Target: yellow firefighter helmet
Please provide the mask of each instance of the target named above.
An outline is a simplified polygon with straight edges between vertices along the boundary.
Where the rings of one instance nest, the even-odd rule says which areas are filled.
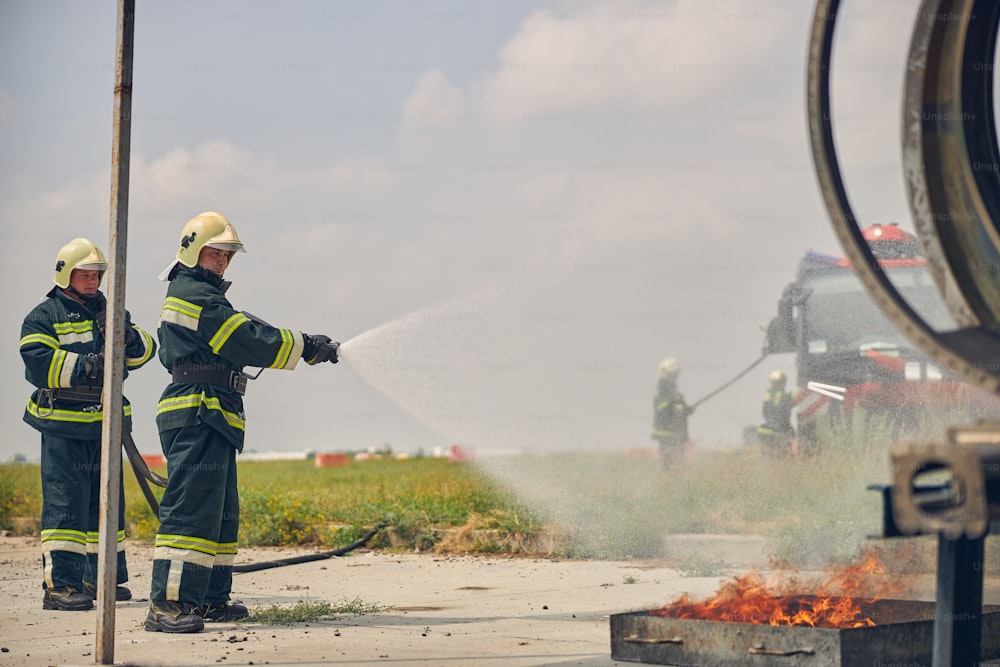
[[[101,250],[92,242],[85,238],[75,238],[60,249],[57,254],[54,277],[54,283],[61,288],[65,289],[69,287],[72,271],[76,269],[87,270],[98,270],[101,280],[108,267],[107,262]]]
[[[786,376],[784,372],[780,370],[775,370],[770,373],[769,379],[772,386],[779,386],[783,387],[786,382]]]
[[[180,240],[180,245],[175,258],[182,264],[190,268],[198,264],[201,249],[207,246],[228,251],[230,260],[236,252],[245,252],[243,245],[237,235],[234,227],[226,217],[219,213],[210,211],[202,213],[190,220],[183,228]]]
[[[662,362],[659,369],[659,375],[661,379],[668,380],[676,380],[679,374],[680,368],[678,361],[674,358],[668,358]]]
[[[201,213],[187,222],[182,231],[175,259],[160,273],[159,280],[168,281],[174,268],[178,263],[190,268],[197,266],[202,248],[211,247],[227,251],[230,261],[236,252],[245,252],[244,246],[238,237],[235,228],[227,218],[218,212],[209,211]]]

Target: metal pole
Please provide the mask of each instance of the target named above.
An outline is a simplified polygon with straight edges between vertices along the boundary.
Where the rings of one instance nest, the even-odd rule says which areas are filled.
[[[119,496],[121,488],[121,460],[123,411],[122,388],[124,377],[124,317],[131,112],[132,70],[134,31],[134,0],[118,0],[112,156],[111,203],[109,246],[109,277],[106,294],[108,305],[106,320],[104,391],[102,433],[101,484],[97,590],[97,643],[94,660],[99,664],[114,664],[115,594],[117,571]]]
[[[970,539],[964,536],[952,541],[941,535],[939,541],[937,571],[937,595],[934,620],[933,667],[944,667],[979,664],[981,652],[981,639],[983,580],[984,537]]]

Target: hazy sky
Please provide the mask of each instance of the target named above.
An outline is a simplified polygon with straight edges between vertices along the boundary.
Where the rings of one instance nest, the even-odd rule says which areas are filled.
[[[758,358],[765,328],[800,256],[808,249],[839,252],[819,196],[808,146],[804,84],[812,3],[771,0],[388,2],[171,2],[139,2],[136,18],[126,303],[137,323],[154,332],[166,287],[156,276],[172,257],[184,222],[204,210],[228,215],[247,247],[227,272],[232,303],[275,324],[345,341],[344,363],[263,373],[246,396],[248,450],[428,449],[458,442],[486,449],[619,448],[648,446],[657,366],[668,355],[682,361],[681,388],[692,403]],[[38,434],[19,421],[30,389],[17,351],[20,322],[51,286],[55,252],[72,237],[87,235],[107,250],[116,4],[104,2],[3,2],[0,7],[0,213],[3,223],[1,295],[8,311],[0,402],[11,429],[0,443],[0,461],[20,452],[36,457]],[[906,49],[918,2],[845,3],[834,69],[834,117],[851,195],[862,221],[909,224],[900,168],[898,116]],[[739,443],[743,426],[757,423],[767,374],[776,367],[792,370],[790,358],[767,361],[691,417],[692,436],[704,446]],[[168,374],[154,361],[126,382],[141,450],[159,452],[153,415]]]

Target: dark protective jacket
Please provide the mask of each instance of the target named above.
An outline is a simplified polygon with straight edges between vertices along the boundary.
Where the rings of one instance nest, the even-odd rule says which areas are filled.
[[[223,293],[229,284],[218,276],[199,267],[189,268],[178,264],[172,272],[157,331],[160,344],[159,359],[169,371],[177,365],[196,370],[242,372],[246,366],[293,370],[301,357],[303,347],[303,333],[269,326],[252,320],[245,314],[234,309]],[[158,405],[156,421],[160,432],[204,423],[225,437],[238,451],[242,451],[245,431],[245,417],[242,397],[237,391],[218,384],[172,382],[165,388]]]
[[[692,411],[686,404],[683,396],[674,383],[661,379],[658,384],[656,394],[654,398],[654,417],[652,437],[658,440],[667,439],[682,443],[688,439],[688,417]]]
[[[789,433],[793,431],[791,420],[791,415],[795,405],[795,398],[790,392],[780,390],[770,390],[765,393],[762,410],[764,419],[764,423],[758,431],[764,433]]]
[[[66,295],[61,288],[55,287],[47,293],[47,297],[26,316],[21,328],[20,353],[24,362],[26,380],[36,387],[27,404],[24,414],[24,421],[40,432],[73,439],[100,439],[103,415],[100,400],[69,400],[62,398],[51,399],[51,390],[74,388],[102,387],[103,377],[88,379],[86,373],[87,354],[104,352],[105,338],[102,324],[107,300],[100,291],[84,305]],[[139,333],[138,339],[125,347],[125,375],[149,362],[156,349],[156,345],[151,335],[132,323],[130,314],[125,311],[125,325]],[[122,429],[129,431],[131,423],[131,406],[123,395],[124,420]]]

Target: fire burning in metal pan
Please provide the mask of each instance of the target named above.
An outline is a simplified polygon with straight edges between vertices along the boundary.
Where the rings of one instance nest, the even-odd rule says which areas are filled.
[[[904,587],[883,577],[888,572],[872,548],[863,553],[859,564],[839,568],[827,579],[817,585],[810,586],[794,578],[781,581],[769,580],[756,571],[737,576],[725,582],[711,598],[697,601],[685,594],[666,607],[651,611],[653,615],[675,618],[772,625],[821,627],[838,629],[875,626],[875,622],[865,613],[862,602],[871,602],[899,593]]]

